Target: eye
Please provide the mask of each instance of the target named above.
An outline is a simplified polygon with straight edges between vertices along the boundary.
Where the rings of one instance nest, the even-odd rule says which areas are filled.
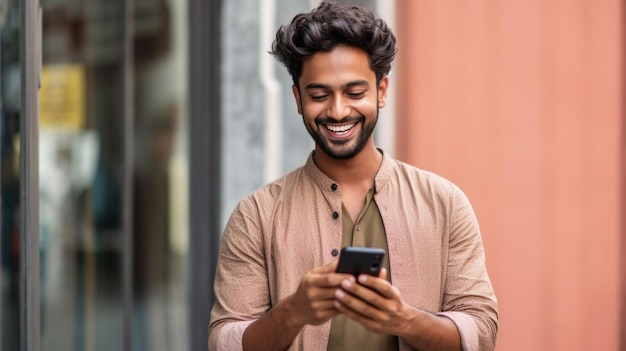
[[[364,91],[360,91],[356,92],[348,92],[347,95],[349,98],[356,99],[363,97],[365,93]]]
[[[315,101],[321,101],[325,100],[328,96],[329,95],[323,94],[319,94],[317,95],[311,95],[311,99]]]

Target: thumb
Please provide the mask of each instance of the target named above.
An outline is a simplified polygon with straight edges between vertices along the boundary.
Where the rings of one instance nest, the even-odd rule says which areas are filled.
[[[337,260],[333,260],[333,261],[325,265],[318,267],[313,270],[317,272],[318,273],[332,273],[336,271],[338,261]]]

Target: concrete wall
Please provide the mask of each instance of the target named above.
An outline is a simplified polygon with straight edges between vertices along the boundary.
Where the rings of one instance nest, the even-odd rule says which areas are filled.
[[[222,172],[223,185],[222,196],[222,224],[224,225],[236,203],[243,197],[268,182],[303,164],[314,145],[298,114],[291,90],[292,82],[284,67],[268,53],[279,25],[289,23],[295,14],[308,11],[320,2],[312,0],[230,0],[223,2],[222,27],[223,38],[222,51],[222,76],[223,86],[221,94],[222,107],[222,145],[223,149]],[[375,9],[377,0],[345,0],[347,4],[364,5]]]
[[[291,92],[291,81],[285,70],[266,52],[270,50],[273,37],[262,31],[262,27],[270,28],[274,34],[280,24],[290,20],[295,14],[310,9],[309,0],[278,0],[274,1],[262,0],[231,0],[223,2],[222,93],[222,141],[223,153],[222,168],[223,190],[222,194],[223,202],[222,215],[224,224],[237,202],[243,197],[269,181],[268,173],[275,175],[303,163],[312,146],[309,142],[309,138],[296,111]],[[267,147],[274,147],[278,151],[268,156]],[[271,111],[272,115],[268,116],[266,111]],[[288,146],[289,152],[283,150]],[[273,162],[269,164],[269,156]],[[270,117],[273,124],[269,125]]]

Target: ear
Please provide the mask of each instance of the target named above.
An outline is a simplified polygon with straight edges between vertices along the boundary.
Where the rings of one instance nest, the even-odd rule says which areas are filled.
[[[298,114],[302,115],[302,109],[301,98],[300,93],[298,88],[295,84],[293,85],[292,86],[292,90],[297,106],[297,108]]]
[[[389,84],[389,79],[387,75],[386,75],[379,81],[378,88],[378,108],[384,108],[386,105],[386,97]]]

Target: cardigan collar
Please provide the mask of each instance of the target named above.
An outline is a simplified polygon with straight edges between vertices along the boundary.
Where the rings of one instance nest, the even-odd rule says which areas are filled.
[[[325,192],[333,192],[337,190],[337,183],[320,170],[314,161],[314,155],[315,151],[311,151],[304,166],[304,170],[308,177]],[[376,149],[383,155],[381,164],[374,178],[374,188],[375,192],[381,189],[387,182],[393,170],[394,160],[380,148]]]

